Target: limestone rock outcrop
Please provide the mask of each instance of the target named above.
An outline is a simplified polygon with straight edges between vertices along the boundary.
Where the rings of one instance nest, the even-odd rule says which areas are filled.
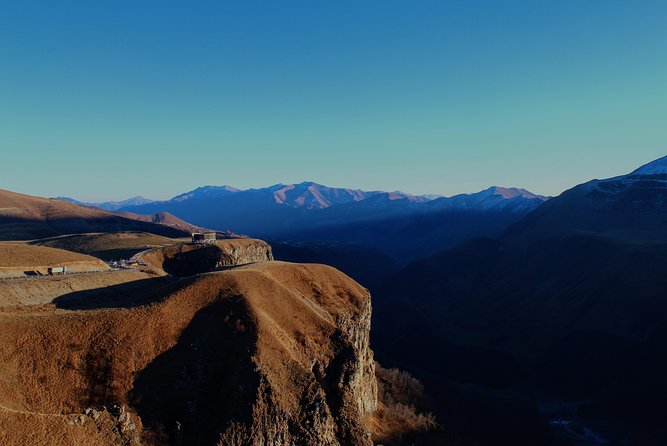
[[[153,249],[140,255],[139,259],[144,261],[158,271],[178,276],[186,276],[218,270],[225,267],[236,266],[273,260],[271,246],[262,240],[247,238],[239,239],[223,239],[211,244],[182,244]]]

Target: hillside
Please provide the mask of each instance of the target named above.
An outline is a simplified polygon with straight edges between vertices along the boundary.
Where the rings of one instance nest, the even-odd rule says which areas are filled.
[[[106,260],[128,259],[137,253],[152,247],[172,245],[181,242],[189,242],[189,238],[176,239],[143,232],[116,232],[114,233],[93,233],[68,235],[35,240],[31,244],[56,248],[87,254]]]
[[[416,205],[407,201],[399,201],[386,206],[390,200],[383,196],[373,197],[364,202],[323,210],[309,222],[308,226],[296,230],[283,231],[281,238],[305,242],[352,243],[362,247],[367,246],[380,251],[391,257],[397,264],[404,266],[415,260],[429,256],[441,250],[452,247],[471,238],[500,236],[506,229],[542,203],[543,198],[505,198],[499,194],[493,194],[491,199],[483,194],[477,197],[454,197]]]
[[[49,304],[61,296],[76,292],[93,292],[98,296],[108,294],[111,301],[117,296],[118,289],[122,284],[123,292],[135,293],[137,289],[150,290],[149,284],[154,285],[156,284],[147,280],[155,277],[142,271],[132,270],[115,271],[105,270],[101,272],[84,274],[69,274],[38,278],[27,280],[0,280],[0,307],[28,308],[32,306]]]
[[[44,198],[20,194],[0,189],[0,240],[24,240],[48,237],[71,233],[96,232],[143,231],[168,236],[185,236],[188,231],[164,225],[141,221],[120,216],[107,211],[78,205],[61,200]]]
[[[19,243],[6,243],[0,243],[0,267],[11,267],[31,265],[56,265],[81,261],[87,261],[102,264],[99,260],[92,257],[60,249],[56,249],[47,247],[35,246]]]
[[[256,445],[259,438],[267,444],[332,445],[372,445],[378,442],[398,446],[431,436],[438,445],[443,437],[432,415],[421,413],[427,405],[422,385],[404,372],[377,368],[369,345],[371,306],[369,291],[350,278],[329,266],[292,264],[272,261],[271,246],[258,239],[227,239],[208,245],[179,244],[147,233],[98,233],[60,237],[39,241],[98,253],[129,248],[148,241],[165,243],[143,251],[139,258],[148,265],[142,270],[128,270],[16,280],[0,280],[0,426],[0,445],[156,445],[177,444],[221,446]],[[14,266],[26,262],[102,261],[86,255],[35,244],[2,243],[0,249],[1,265]]]
[[[382,283],[387,276],[400,270],[398,264],[391,258],[379,250],[366,246],[353,244],[304,242],[290,242],[269,240],[273,254],[277,260],[299,263],[317,263],[330,265],[345,273],[368,288],[374,288]]]
[[[129,212],[117,212],[118,215],[134,220],[150,223],[154,223],[166,226],[172,227],[172,228],[186,232],[195,232],[205,230],[205,229],[189,223],[167,212],[160,212],[148,215],[142,215]]]
[[[8,445],[166,444],[213,445],[254,445],[260,437],[268,444],[331,445],[350,444],[371,446],[373,432],[386,437],[388,428],[377,430],[383,419],[396,420],[385,404],[382,417],[374,419],[378,402],[373,354],[369,347],[370,297],[367,291],[346,276],[327,266],[265,262],[221,272],[165,281],[161,278],[147,279],[148,285],[128,289],[122,285],[109,286],[102,295],[93,290],[71,293],[56,299],[55,306],[38,306],[31,310],[0,308],[0,443]],[[427,427],[431,421],[414,417],[415,422]],[[115,301],[108,300],[114,288],[119,289]],[[391,395],[391,389],[384,390],[383,397]]]
[[[667,172],[664,168],[667,156],[639,168],[629,174],[607,179],[590,181],[566,191],[558,197],[548,202],[508,231],[506,239],[518,242],[530,242],[544,238],[576,232],[598,234],[622,240],[634,240],[640,242],[667,241]]]
[[[0,278],[7,277],[23,276],[27,274],[47,274],[48,267],[66,266],[70,272],[97,271],[109,270],[109,268],[105,263],[94,257],[54,248],[14,243],[0,243]]]
[[[605,180],[596,180],[580,185],[545,203],[512,227],[499,239],[476,239],[412,264],[392,278],[378,294],[375,326],[379,359],[413,371],[441,389],[464,383],[477,385],[478,396],[464,395],[479,404],[482,395],[503,389],[505,399],[519,401],[532,409],[535,420],[547,401],[563,403],[580,401],[559,414],[542,414],[543,423],[556,415],[613,443],[625,438],[628,444],[660,444],[667,436],[659,417],[661,401],[667,396],[662,378],[666,372],[667,304],[664,291],[667,287],[667,240],[665,208],[667,176],[650,164],[628,175]],[[419,360],[421,356],[437,349],[457,366]],[[519,431],[508,429],[498,433],[499,444],[517,444],[514,436],[527,430],[525,424]],[[476,426],[489,432],[490,426]],[[471,411],[472,420],[479,407]],[[554,428],[557,435],[567,434]]]

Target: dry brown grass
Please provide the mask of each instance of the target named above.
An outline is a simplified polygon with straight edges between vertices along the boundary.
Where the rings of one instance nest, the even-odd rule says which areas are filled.
[[[265,432],[282,427],[273,420],[276,413],[295,426],[308,427],[301,417],[310,413],[303,410],[304,398],[316,400],[322,391],[312,364],[321,364],[323,369],[350,346],[339,330],[361,317],[370,322],[369,292],[346,276],[330,267],[268,262],[179,280],[155,295],[151,304],[133,307],[105,306],[92,295],[86,298],[87,310],[69,310],[47,306],[35,307],[33,311],[0,308],[0,443],[4,445],[45,444],[50,445],[133,444],[143,431],[143,414],[153,414],[152,432],[160,432],[160,422],[169,433],[174,427],[174,418],[186,422],[188,400],[200,394],[196,423],[205,427],[207,420],[219,420],[220,412],[254,407],[252,417],[258,423],[267,423]],[[134,429],[124,443],[115,435],[115,421],[68,424],[88,407],[99,408],[113,404],[129,406]],[[331,419],[347,430],[354,422],[355,404],[346,402]],[[146,289],[138,288],[117,299],[145,298]],[[228,376],[240,363],[248,363],[248,368]],[[182,380],[182,371],[192,369],[188,379]],[[253,384],[254,377],[261,377],[261,385]],[[361,373],[372,373],[372,360],[369,369]]]
[[[60,200],[39,197],[22,194],[0,189],[0,219],[12,219],[36,221],[56,220],[85,219],[103,218],[112,215],[112,213],[97,209],[81,206],[75,204]]]
[[[59,249],[16,243],[0,243],[0,278],[15,277],[21,277],[27,274],[38,274],[47,275],[49,267],[60,266],[66,266],[70,272],[105,271],[110,269],[105,263],[98,259],[93,257]]]
[[[0,243],[0,267],[16,267],[36,265],[59,265],[74,262],[87,262],[100,263],[98,259],[85,255],[60,249],[16,243]]]
[[[404,437],[433,430],[438,426],[434,415],[422,411],[427,404],[423,386],[421,382],[408,373],[395,369],[385,369],[376,363],[376,375],[378,382],[378,396],[379,406],[373,420],[374,428],[374,442],[390,445],[401,445]]]
[[[125,217],[115,213],[91,207],[81,206],[65,201],[22,194],[0,189],[0,239],[7,240],[28,240],[67,234],[104,231],[109,232],[115,232],[123,230],[134,230],[147,231],[170,236],[184,236],[189,232],[189,228],[183,228],[166,224],[152,223],[143,218],[138,220]]]
[[[94,273],[89,274],[63,275],[30,279],[6,280],[0,280],[0,307],[15,307],[48,304],[61,296],[76,292],[99,289],[105,289],[117,285],[140,281],[150,278],[149,274],[134,270],[126,270],[125,271]]]
[[[110,269],[107,264],[96,258],[68,251],[40,246],[32,246],[24,244],[6,243],[0,243],[0,278],[15,277],[23,277],[27,274],[32,275],[38,274],[43,275],[48,274],[48,268],[54,266],[66,266],[70,273],[93,271],[106,271]]]
[[[115,233],[97,233],[77,234],[37,240],[31,244],[58,248],[91,255],[107,260],[127,259],[136,253],[149,248],[168,246],[190,241],[185,238],[175,239],[148,233],[128,231]]]

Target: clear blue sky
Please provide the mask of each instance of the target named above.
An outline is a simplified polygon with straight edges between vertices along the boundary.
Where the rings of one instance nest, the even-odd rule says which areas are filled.
[[[137,194],[163,199],[204,184],[230,184],[241,188],[307,180],[338,186],[448,194],[476,191],[493,184],[525,187],[538,193],[553,194],[584,180],[624,173],[667,152],[667,2],[663,0],[455,1],[358,0],[350,1],[42,1],[19,0],[0,5],[0,188],[47,196],[67,195],[86,200],[118,199]]]

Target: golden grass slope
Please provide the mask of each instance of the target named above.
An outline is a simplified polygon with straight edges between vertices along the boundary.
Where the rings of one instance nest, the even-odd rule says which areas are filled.
[[[109,270],[108,265],[97,258],[64,250],[40,246],[32,246],[27,244],[15,243],[0,243],[0,277],[20,276],[25,274],[26,271],[30,272],[37,271],[42,274],[47,274],[47,269],[51,267],[66,266],[70,272],[100,271]]]
[[[32,246],[27,244],[17,243],[0,243],[0,267],[9,267],[39,265],[58,265],[77,262],[90,262],[100,266],[105,264],[99,260],[93,257],[61,249],[41,246]]]
[[[91,296],[84,302],[64,295],[56,306],[35,308],[34,312],[0,309],[0,426],[0,445],[167,444],[176,440],[189,445],[248,444],[298,444],[307,446],[343,444],[371,445],[365,418],[377,407],[372,353],[368,347],[370,320],[370,298],[368,291],[340,272],[325,266],[267,262],[178,280],[150,297],[152,303],[139,306],[111,307]],[[100,423],[84,415],[87,408],[109,409],[116,405],[127,408],[127,419],[102,412]],[[146,298],[129,293],[117,297],[121,299]],[[136,293],[148,293],[145,288],[137,288]]]
[[[27,220],[34,221],[45,221],[79,219],[90,219],[107,217],[113,214],[109,212],[89,207],[81,206],[65,201],[22,194],[0,189],[0,218],[7,219]]]
[[[144,232],[126,231],[127,232],[109,233],[98,233],[76,234],[37,240],[31,243],[37,245],[53,247],[88,254],[95,252],[105,251],[117,249],[136,249],[141,248],[145,249],[149,246],[158,246],[174,244],[180,241],[189,241],[185,238],[181,239],[174,239]]]
[[[77,234],[41,239],[30,243],[37,245],[58,248],[91,255],[106,260],[128,259],[138,252],[151,248],[160,247],[189,242],[189,238],[183,238],[175,239],[144,232],[130,231],[112,233],[97,233]]]
[[[141,216],[134,219],[111,212],[87,206],[82,206],[62,200],[26,195],[0,189],[0,239],[7,240],[29,240],[66,234],[90,232],[116,232],[126,230],[141,230],[171,236],[185,236],[190,229],[170,225],[150,222]]]
[[[96,273],[71,275],[71,274],[22,280],[0,280],[0,307],[28,307],[34,305],[40,305],[52,303],[55,299],[71,293],[98,290],[101,295],[107,290],[115,295],[114,286],[139,282],[152,278],[149,274],[135,270],[123,270],[121,271],[111,271]]]

